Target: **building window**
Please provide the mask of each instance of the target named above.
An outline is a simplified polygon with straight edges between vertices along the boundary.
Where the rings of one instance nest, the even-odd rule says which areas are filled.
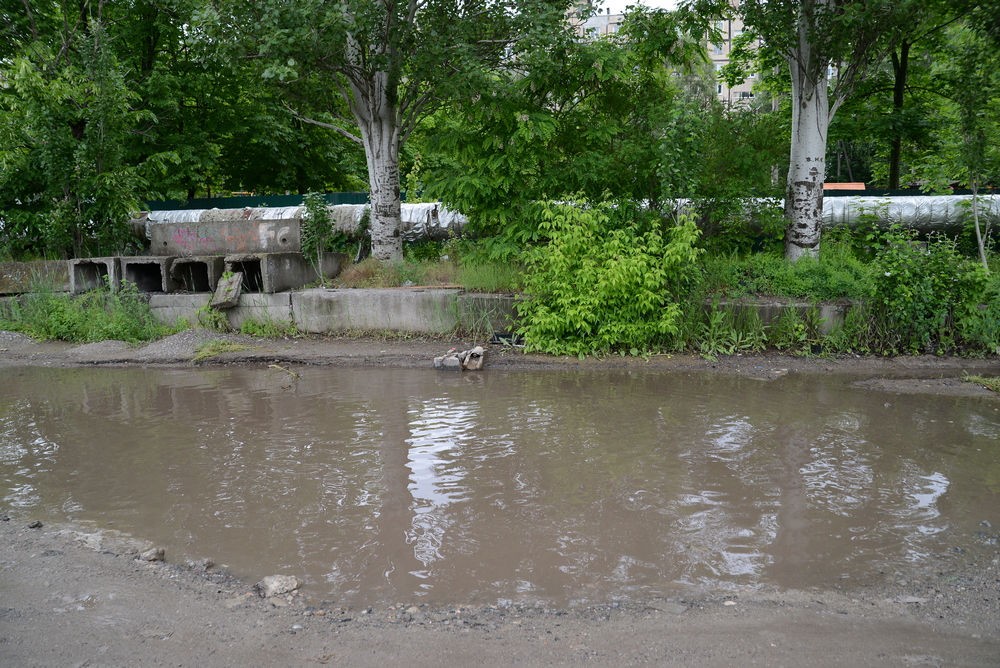
[[[750,91],[743,91],[739,92],[739,98],[742,99],[749,99],[754,97],[754,94]]]
[[[723,90],[723,86],[720,82],[720,84],[717,84],[717,94],[720,95],[722,94]]]
[[[712,47],[714,56],[715,55],[722,55],[723,53],[723,45],[721,44],[714,44]]]

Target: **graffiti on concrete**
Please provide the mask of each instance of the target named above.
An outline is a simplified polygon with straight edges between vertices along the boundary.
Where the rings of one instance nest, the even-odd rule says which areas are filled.
[[[159,254],[194,255],[203,255],[217,253],[299,252],[298,230],[286,221],[232,221],[204,224],[176,223],[153,226],[153,247]]]

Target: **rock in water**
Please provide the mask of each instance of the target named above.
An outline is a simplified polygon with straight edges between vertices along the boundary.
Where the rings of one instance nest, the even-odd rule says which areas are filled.
[[[140,559],[150,562],[164,561],[165,557],[165,549],[161,547],[154,547],[140,554]]]
[[[467,351],[455,352],[454,349],[450,351],[446,355],[434,358],[434,368],[441,370],[457,371],[474,370],[482,370],[485,365],[487,354],[485,349],[481,346],[477,346],[472,349]]]
[[[485,349],[481,346],[476,346],[472,350],[466,351],[462,366],[464,370],[482,370],[485,366],[487,354]]]
[[[263,598],[269,598],[281,594],[290,592],[295,590],[302,586],[303,581],[294,576],[278,575],[264,577],[255,587]]]

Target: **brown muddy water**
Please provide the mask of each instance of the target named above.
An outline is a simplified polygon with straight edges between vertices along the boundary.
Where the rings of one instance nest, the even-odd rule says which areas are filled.
[[[851,388],[850,379],[790,375],[771,382],[705,374],[604,372],[499,372],[447,374],[422,369],[296,368],[299,379],[275,368],[161,369],[51,369],[31,367],[0,369],[0,493],[4,507],[38,518],[91,521],[161,543],[173,561],[209,557],[249,580],[274,573],[299,574],[313,598],[355,605],[398,602],[501,603],[566,606],[667,595],[691,587],[808,586],[919,563],[947,549],[950,535],[970,534],[1000,507],[1000,402],[990,398],[902,395]]]

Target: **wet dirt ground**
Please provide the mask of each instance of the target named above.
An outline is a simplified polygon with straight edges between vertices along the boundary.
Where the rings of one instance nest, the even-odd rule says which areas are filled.
[[[555,665],[1000,666],[1000,549],[995,538],[999,518],[983,518],[984,524],[946,536],[936,551],[919,563],[796,589],[767,585],[719,591],[679,591],[624,603],[604,602],[573,608],[484,605],[461,600],[424,606],[410,601],[348,606],[299,594],[260,598],[248,583],[213,565],[148,562],[135,558],[149,543],[90,523],[49,522],[31,529],[31,514],[0,507],[0,666],[272,665],[277,666],[345,665],[374,666]],[[795,373],[858,376],[857,391],[881,400],[886,393],[992,397],[986,389],[955,379],[964,372],[1000,376],[998,361],[943,358],[807,358],[771,355],[708,360],[685,356],[578,360],[523,355],[513,349],[494,350],[490,364],[495,368],[519,370],[548,369],[651,369],[730,374],[767,381]],[[441,340],[318,339],[245,340],[252,348],[206,361],[214,365],[312,364],[351,367],[430,367],[431,357],[470,342]],[[34,342],[18,335],[0,333],[0,366],[188,366],[197,343],[221,335],[187,331],[138,350],[113,341],[82,346]]]

